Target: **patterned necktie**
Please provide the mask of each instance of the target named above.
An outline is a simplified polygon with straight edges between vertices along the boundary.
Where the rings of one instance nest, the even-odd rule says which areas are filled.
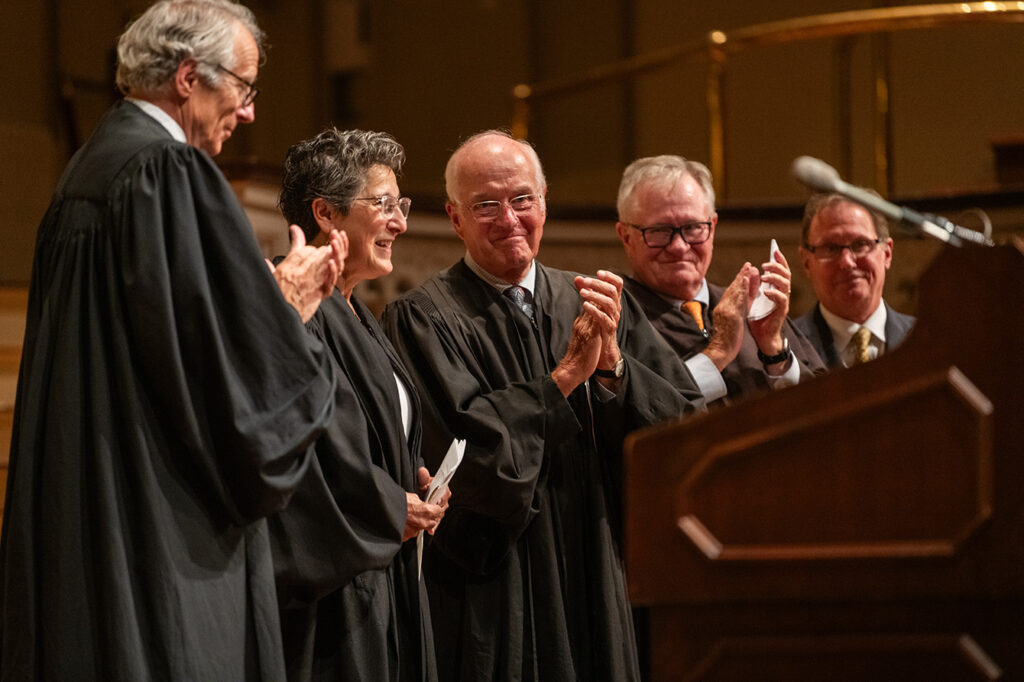
[[[505,288],[502,293],[509,298],[529,317],[533,318],[533,308],[532,303],[528,300],[529,294],[523,286],[516,285]]]
[[[854,364],[862,364],[872,359],[869,352],[870,346],[871,332],[868,328],[861,326],[855,333],[851,339],[855,349]]]
[[[705,338],[709,337],[709,333],[705,326],[703,318],[702,304],[698,301],[693,300],[682,303],[683,309],[691,315]]]

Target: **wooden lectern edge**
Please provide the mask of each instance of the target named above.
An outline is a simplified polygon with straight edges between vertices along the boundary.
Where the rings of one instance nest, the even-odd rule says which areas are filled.
[[[952,365],[916,377],[885,393],[867,393],[816,413],[801,416],[784,425],[774,425],[754,430],[726,443],[708,443],[704,454],[684,475],[678,488],[691,489],[715,462],[766,441],[778,438],[895,400],[909,399],[918,394],[948,388],[960,397],[978,417],[979,449],[977,505],[975,512],[953,535],[943,538],[896,541],[803,544],[799,543],[767,543],[755,545],[727,545],[694,514],[684,514],[676,519],[676,526],[689,545],[712,563],[750,563],[782,561],[801,561],[933,558],[952,557],[989,521],[993,514],[992,447],[992,422],[993,404],[958,367]],[[632,441],[656,438],[682,424],[678,421],[637,432]],[[690,429],[701,430],[699,424]]]

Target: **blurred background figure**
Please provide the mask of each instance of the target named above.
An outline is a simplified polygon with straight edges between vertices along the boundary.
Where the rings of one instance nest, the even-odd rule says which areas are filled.
[[[886,274],[892,264],[893,246],[886,218],[837,194],[819,193],[811,196],[805,208],[800,254],[803,267],[813,286],[818,302],[811,311],[796,320],[795,324],[808,338],[829,367],[848,366],[865,362],[901,344],[914,325],[915,318],[896,311],[882,300]]]

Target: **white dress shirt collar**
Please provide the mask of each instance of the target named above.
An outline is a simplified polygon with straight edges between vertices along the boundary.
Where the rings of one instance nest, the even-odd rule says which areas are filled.
[[[125,97],[125,101],[129,102],[138,107],[145,113],[153,118],[163,126],[171,135],[175,140],[184,143],[188,143],[184,132],[180,125],[168,114],[162,109],[156,105],[148,101],[130,97]]]
[[[701,287],[694,298],[683,300],[663,295],[659,293],[659,296],[671,304],[677,309],[682,309],[682,304],[690,300],[694,300],[701,303],[706,311],[710,308],[710,297],[708,284],[706,278],[702,280]]]
[[[512,284],[488,272],[474,261],[468,250],[463,258],[468,268],[482,279],[500,292],[501,292],[513,285]],[[536,272],[536,262],[535,258],[531,263],[530,267],[525,277],[520,282],[516,283],[528,291],[532,298],[535,290]]]
[[[856,323],[841,317],[828,310],[824,305],[820,303],[820,308],[822,315],[832,332],[834,345],[839,349],[845,348],[849,343],[854,333],[862,326],[867,327],[871,332],[873,337],[884,344],[886,340],[885,335],[885,327],[887,315],[884,302],[880,301],[879,305],[863,324]]]

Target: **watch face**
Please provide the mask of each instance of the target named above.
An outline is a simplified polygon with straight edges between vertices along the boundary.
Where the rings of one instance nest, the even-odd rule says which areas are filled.
[[[621,378],[624,373],[624,369],[625,365],[624,360],[621,355],[615,366],[614,370],[616,378]]]

